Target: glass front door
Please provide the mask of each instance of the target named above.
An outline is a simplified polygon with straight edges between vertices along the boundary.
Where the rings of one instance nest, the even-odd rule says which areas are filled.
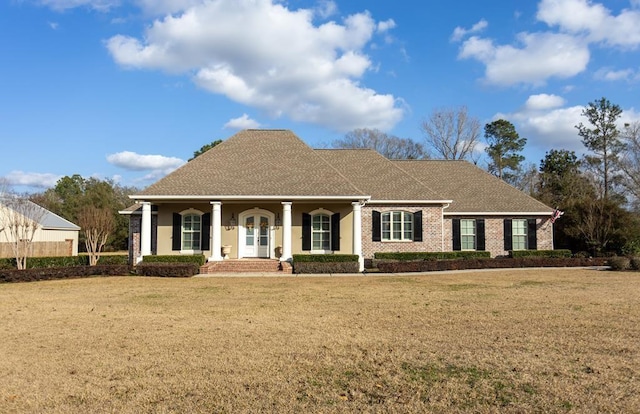
[[[268,217],[257,215],[252,216],[247,216],[244,221],[245,245],[244,257],[269,257],[269,221]]]

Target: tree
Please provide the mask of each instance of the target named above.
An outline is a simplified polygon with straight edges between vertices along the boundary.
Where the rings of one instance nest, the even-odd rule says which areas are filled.
[[[32,195],[31,200],[42,205],[49,210],[74,223],[78,223],[80,211],[86,206],[95,206],[99,208],[108,208],[114,217],[115,228],[105,247],[114,250],[126,250],[128,246],[128,219],[117,213],[132,204],[128,196],[138,190],[132,187],[122,187],[110,180],[102,180],[95,178],[86,179],[79,175],[62,177],[53,188],[49,189],[42,193]],[[84,245],[84,233],[81,233],[80,242]]]
[[[78,213],[78,223],[81,228],[84,235],[86,250],[88,253],[91,267],[96,265],[101,255],[101,253],[109,237],[115,228],[115,220],[112,212],[106,207],[97,207],[93,205],[84,205]]]
[[[457,108],[447,108],[437,109],[433,111],[429,118],[422,122],[421,128],[424,134],[427,145],[431,148],[430,155],[436,158],[441,158],[447,160],[469,160],[477,162],[477,159],[474,159],[475,151],[480,135],[481,125],[478,119],[469,115],[466,106],[462,106]]]
[[[625,150],[620,160],[620,165],[623,175],[623,186],[632,195],[632,203],[635,205],[636,209],[640,208],[640,122],[636,122],[629,124],[625,124],[622,136],[623,141],[625,145]]]
[[[201,155],[219,144],[223,142],[223,140],[217,139],[219,140],[215,140],[208,144],[204,145],[198,150],[193,152],[193,157],[188,160],[189,161],[190,161]]]
[[[591,127],[588,127],[581,123],[576,126],[578,133],[582,138],[582,142],[593,155],[585,155],[586,166],[591,167],[601,181],[603,195],[604,199],[609,199],[609,193],[618,182],[620,178],[617,172],[619,156],[624,149],[624,145],[620,139],[620,134],[615,123],[622,113],[622,109],[603,97],[599,100],[590,103],[582,112],[582,116],[586,117]]]
[[[17,264],[17,269],[26,269],[27,259],[31,252],[32,243],[37,230],[41,227],[40,223],[46,212],[46,210],[26,198],[10,194],[5,194],[0,200],[0,231],[10,245]]]
[[[486,151],[490,158],[489,168],[489,172],[508,182],[515,178],[514,173],[518,171],[521,163],[525,158],[518,153],[523,150],[526,143],[526,138],[520,137],[512,123],[506,120],[500,119],[485,125],[484,130],[484,135],[488,145]]]
[[[344,138],[336,140],[332,142],[332,147],[337,148],[360,149],[367,148],[376,150],[379,153],[389,159],[418,159],[427,158],[422,146],[409,138],[401,138],[387,134],[377,129],[372,129],[363,128],[356,129],[346,134]]]

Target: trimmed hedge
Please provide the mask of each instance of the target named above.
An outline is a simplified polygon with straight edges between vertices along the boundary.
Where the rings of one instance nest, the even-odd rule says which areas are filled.
[[[296,262],[300,263],[304,262],[323,263],[348,262],[358,262],[359,257],[358,255],[342,254],[329,254],[325,255],[321,254],[293,254],[293,262],[296,263]]]
[[[324,255],[318,254],[297,254],[293,256],[293,272],[298,274],[305,273],[359,273],[359,255],[337,254]]]
[[[374,258],[382,260],[396,260],[400,261],[423,260],[438,260],[459,259],[482,258],[490,258],[490,252],[486,251],[455,251],[453,252],[382,252],[374,253]]]
[[[390,273],[419,272],[473,269],[508,268],[547,267],[571,267],[594,266],[602,266],[607,264],[607,258],[557,258],[535,257],[530,257],[526,258],[485,258],[435,261],[437,260],[406,261],[398,262],[382,262],[378,263],[378,269],[383,272]]]
[[[144,262],[137,265],[135,269],[137,275],[142,276],[167,277],[190,277],[199,273],[200,266],[196,263],[144,263]]]
[[[201,266],[205,264],[206,260],[205,256],[202,254],[197,255],[148,255],[143,257],[143,263],[147,264],[152,263],[192,263]]]
[[[99,259],[97,264],[100,265],[128,265],[129,263],[129,259],[128,255],[102,255]]]
[[[525,250],[509,251],[509,257],[513,258],[530,257],[542,257],[559,258],[572,257],[572,253],[571,250],[565,249],[559,249],[555,250]]]
[[[609,263],[611,267],[611,270],[618,271],[630,270],[631,268],[631,262],[630,258],[622,256],[618,256],[620,257],[612,257],[609,259]]]
[[[77,266],[38,268],[32,268],[21,270],[14,269],[8,270],[0,270],[0,283],[17,282],[26,282],[46,280],[72,279],[93,276],[119,276],[131,274],[132,267],[128,265],[99,265],[93,266],[87,266],[83,265]]]

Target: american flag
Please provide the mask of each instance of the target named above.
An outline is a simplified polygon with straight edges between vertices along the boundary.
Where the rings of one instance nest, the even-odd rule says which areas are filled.
[[[550,223],[555,223],[556,220],[562,216],[565,213],[556,208],[553,213],[550,221],[552,222]]]

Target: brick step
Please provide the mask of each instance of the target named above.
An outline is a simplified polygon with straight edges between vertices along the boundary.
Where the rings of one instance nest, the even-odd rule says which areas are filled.
[[[280,262],[276,260],[226,260],[224,261],[207,263],[200,268],[200,273],[205,274],[228,273],[276,273],[291,274],[292,270],[289,263],[284,263],[281,268]]]

